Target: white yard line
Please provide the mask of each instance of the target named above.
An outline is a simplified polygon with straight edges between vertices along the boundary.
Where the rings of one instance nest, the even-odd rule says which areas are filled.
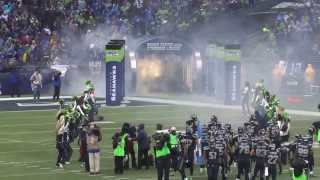
[[[176,105],[188,106],[205,107],[220,109],[240,110],[241,110],[241,106],[235,106],[218,104],[190,101],[172,100],[156,98],[152,98],[136,97],[127,97],[128,100],[132,100],[139,101],[155,103],[160,103]],[[295,110],[287,110],[288,113],[294,115],[301,115],[316,116],[320,116],[320,113],[318,112],[309,111]]]

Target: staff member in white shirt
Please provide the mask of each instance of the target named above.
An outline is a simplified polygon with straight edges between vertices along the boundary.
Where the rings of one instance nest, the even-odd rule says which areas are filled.
[[[39,100],[40,98],[40,90],[42,87],[42,76],[40,72],[40,70],[41,69],[37,68],[30,78],[31,86],[33,93],[34,100]]]
[[[98,175],[100,172],[100,150],[99,143],[101,140],[101,134],[100,130],[95,124],[91,123],[90,125],[90,129],[87,135],[87,149],[89,156],[90,175]]]
[[[249,114],[251,114],[250,109],[249,103],[250,95],[250,84],[247,80],[247,82],[245,82],[245,86],[242,93],[242,112],[245,114],[251,115]]]

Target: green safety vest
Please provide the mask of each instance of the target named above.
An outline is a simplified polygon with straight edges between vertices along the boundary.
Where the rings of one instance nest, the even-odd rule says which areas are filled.
[[[124,134],[121,138],[121,140],[118,144],[116,148],[114,150],[114,156],[123,157],[125,156],[125,139],[128,135],[129,134]]]
[[[170,151],[167,145],[167,143],[165,143],[163,147],[161,148],[163,149],[156,150],[156,158],[158,158],[169,155],[170,153]]]
[[[320,129],[318,129],[317,140],[319,143],[320,141]]]
[[[307,175],[306,177],[305,173],[304,173],[298,177],[295,177],[293,173],[292,178],[294,180],[307,180]]]
[[[176,147],[178,144],[177,135],[170,134],[170,143],[171,147]]]

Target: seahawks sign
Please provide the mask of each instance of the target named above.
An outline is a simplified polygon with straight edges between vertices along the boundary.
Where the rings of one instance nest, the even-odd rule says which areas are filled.
[[[123,99],[124,95],[125,70],[124,65],[125,56],[124,43],[126,42],[119,40],[111,40],[106,46],[105,52],[106,72],[106,104],[109,106],[119,106],[121,103]]]

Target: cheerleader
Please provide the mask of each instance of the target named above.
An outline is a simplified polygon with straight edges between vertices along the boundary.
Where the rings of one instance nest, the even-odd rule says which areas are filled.
[[[66,158],[65,157],[64,148],[63,139],[65,120],[65,116],[63,112],[59,112],[57,117],[56,130],[56,148],[58,152],[57,160],[56,165],[58,167],[63,168],[64,163]]]

